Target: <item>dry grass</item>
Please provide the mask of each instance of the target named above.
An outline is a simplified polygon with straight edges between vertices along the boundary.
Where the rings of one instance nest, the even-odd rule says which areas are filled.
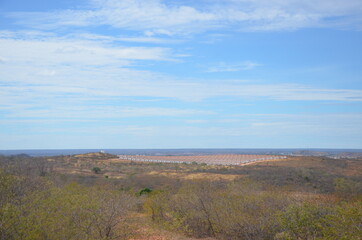
[[[139,230],[135,233],[135,237],[134,237],[128,240],[216,240],[213,238],[193,238],[189,237],[173,232],[168,231],[157,226],[153,224],[150,220],[148,215],[140,213],[136,213],[133,217],[133,221],[137,223],[138,226],[143,226],[136,228]]]
[[[188,180],[209,180],[214,181],[221,180],[232,181],[237,179],[241,177],[241,175],[233,174],[210,173],[188,173],[172,171],[162,171],[164,172],[156,171],[152,171],[148,173],[148,175],[152,175],[163,176],[173,178]]]
[[[170,188],[174,185],[186,181],[200,180],[229,182],[237,180],[241,178],[249,178],[261,183],[286,188],[290,191],[303,192],[332,193],[335,189],[335,180],[341,178],[354,182],[362,182],[362,159],[333,159],[322,157],[290,157],[283,159],[265,160],[239,166],[210,165],[202,164],[161,163],[147,162],[135,162],[108,156],[102,159],[100,154],[94,155],[87,154],[81,155],[51,158],[53,159],[49,160],[57,166],[53,169],[57,172],[70,175],[75,181],[88,182],[92,182],[107,178],[114,181],[119,181],[114,183],[126,188],[129,186],[136,191],[145,187],[161,189]],[[92,167],[97,167],[101,168],[101,174],[96,174],[92,172]]]
[[[286,159],[275,160],[269,161],[262,161],[249,164],[250,165],[254,165],[264,167],[283,167],[304,168],[312,168],[328,170],[328,172],[332,173],[339,174],[346,176],[361,176],[362,172],[362,159],[332,159],[320,157],[290,157]]]

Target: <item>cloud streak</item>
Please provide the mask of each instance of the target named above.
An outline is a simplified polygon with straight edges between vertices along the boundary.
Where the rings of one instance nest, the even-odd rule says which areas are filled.
[[[140,0],[90,0],[80,7],[39,12],[14,12],[1,14],[8,27],[0,32],[0,145],[4,147],[98,147],[103,138],[107,147],[222,147],[301,146],[300,142],[335,146],[360,146],[362,136],[360,106],[362,102],[362,92],[360,84],[358,30],[362,30],[362,2],[358,0],[302,0],[208,0],[192,1]],[[309,28],[329,28],[329,31],[300,31],[296,33],[265,33],[272,31],[291,31]],[[324,71],[316,71],[316,66],[333,66]],[[336,49],[335,57],[327,53],[328,49]],[[296,72],[296,68],[310,70]],[[355,30],[342,32],[334,29]]]
[[[217,72],[235,72],[249,70],[253,69],[259,66],[261,66],[263,65],[252,61],[243,61],[245,62],[237,63],[226,63],[222,62],[216,65],[210,67],[205,71],[208,72],[212,73]]]
[[[151,47],[129,47],[115,46],[93,40],[83,41],[76,39],[39,37],[35,39],[17,38],[0,38],[0,51],[5,61],[0,64],[1,75],[0,79],[2,83],[0,98],[3,104],[10,104],[36,101],[38,95],[50,102],[63,98],[65,99],[72,98],[76,99],[128,97],[147,97],[169,99],[176,99],[182,101],[201,101],[207,99],[221,97],[228,97],[250,99],[258,99],[262,98],[285,101],[362,101],[362,90],[317,88],[303,84],[283,83],[270,84],[261,82],[257,83],[251,83],[242,79],[235,81],[224,79],[210,81],[202,78],[192,79],[185,79],[156,72],[137,69],[134,65],[141,61],[173,61],[177,59],[169,48]],[[252,62],[245,62],[232,66],[222,65],[212,71],[236,71],[242,69],[252,69],[260,64]]]
[[[312,27],[324,27],[361,29],[362,20],[359,16],[362,12],[362,3],[358,0],[348,0],[344,1],[334,0],[325,0],[315,1],[307,0],[301,1],[293,0],[289,1],[271,0],[228,0],[204,1],[208,7],[200,10],[196,4],[179,4],[169,5],[166,1],[156,0],[125,0],[121,1],[113,0],[94,0],[89,8],[84,9],[57,11],[49,13],[36,12],[30,13],[12,13],[7,16],[19,19],[18,23],[45,29],[52,29],[64,26],[74,26],[81,27],[99,25],[108,25],[117,28],[141,32],[146,32],[148,36],[157,35],[184,35],[216,29],[235,29],[241,31],[272,31],[289,30]]]
[[[117,119],[137,117],[172,117],[193,116],[215,114],[212,111],[189,109],[166,108],[156,107],[147,107],[149,108],[141,107],[128,107],[106,106],[93,106],[91,109],[87,106],[83,106],[79,105],[77,106],[53,106],[50,108],[34,109],[34,105],[31,109],[23,109],[19,111],[15,111],[11,113],[6,115],[6,117],[13,118],[30,118],[63,119]]]

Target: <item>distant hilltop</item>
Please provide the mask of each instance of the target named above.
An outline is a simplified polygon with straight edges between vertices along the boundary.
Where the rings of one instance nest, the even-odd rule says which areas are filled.
[[[73,155],[74,158],[83,158],[100,159],[104,159],[117,158],[117,156],[112,154],[106,153],[104,152],[106,151],[101,151],[99,152],[92,152],[88,153],[80,154]]]

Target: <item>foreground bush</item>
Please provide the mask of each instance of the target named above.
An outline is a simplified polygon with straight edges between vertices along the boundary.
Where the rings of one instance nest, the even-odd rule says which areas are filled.
[[[228,185],[219,185],[206,182],[200,182],[195,184],[188,184],[184,186],[175,194],[165,193],[153,194],[145,201],[145,208],[150,215],[153,221],[169,229],[180,231],[190,236],[197,237],[215,237],[221,239],[272,239],[279,229],[275,218],[276,214],[287,206],[287,202],[286,198],[279,194],[274,194],[270,192],[262,191],[262,187],[250,182],[241,182]]]
[[[362,233],[362,201],[356,201],[354,202],[341,202],[337,204],[329,204],[322,205],[319,203],[305,203],[300,206],[290,206],[281,216],[281,225],[285,231],[279,235],[279,239],[330,239],[353,240],[361,239]]]
[[[249,181],[240,181],[226,185],[218,185],[214,183],[202,182],[187,184],[174,193],[168,192],[153,193],[146,199],[144,207],[154,223],[170,230],[174,230],[193,237],[211,237],[230,240],[235,239],[253,240],[258,239],[276,239],[280,240],[305,239],[361,239],[362,233],[362,201],[346,202],[327,202],[321,199],[317,201],[288,197],[287,193],[273,189],[268,190],[261,186]]]
[[[23,196],[15,201],[10,201],[10,198],[4,198],[5,193],[9,197],[13,196],[12,187],[16,185],[17,177],[2,173],[0,179],[7,179],[1,186],[0,191],[3,197],[0,207],[0,239],[9,240],[13,239],[34,240],[50,239],[54,240],[61,239],[73,239],[77,240],[82,239],[127,239],[133,232],[128,223],[128,215],[136,201],[129,195],[108,189],[102,189],[95,187],[85,187],[75,184],[70,184],[61,188],[49,186],[48,188],[34,191]]]

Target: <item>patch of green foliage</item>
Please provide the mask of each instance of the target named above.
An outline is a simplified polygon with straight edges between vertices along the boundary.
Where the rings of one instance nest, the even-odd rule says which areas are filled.
[[[140,197],[142,195],[151,193],[153,191],[149,188],[146,188],[142,189],[139,193]]]
[[[95,174],[99,174],[101,171],[102,170],[98,167],[93,167],[92,170]]]

